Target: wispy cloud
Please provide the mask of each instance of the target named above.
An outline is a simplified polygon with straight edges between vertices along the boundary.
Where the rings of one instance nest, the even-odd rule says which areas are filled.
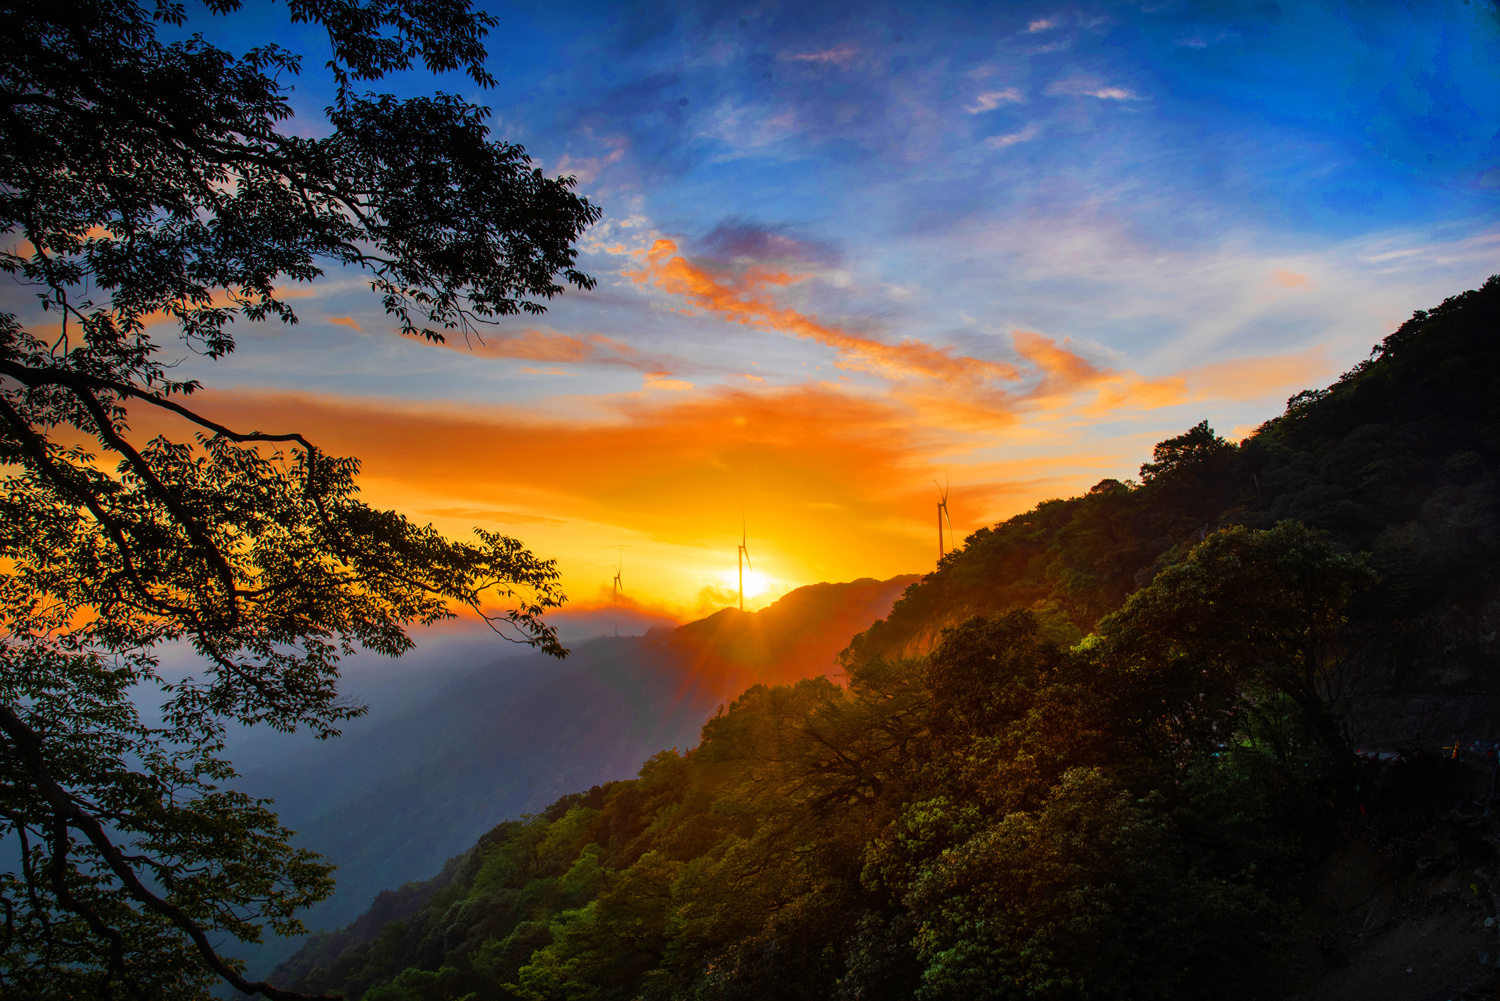
[[[734,151],[760,151],[786,141],[798,133],[798,115],[795,108],[786,107],[771,111],[758,102],[742,103],[727,99],[718,103],[709,115],[703,117],[701,134],[721,142]],[[721,154],[720,159],[730,159],[730,155]]]
[[[827,242],[805,240],[791,235],[784,227],[766,226],[738,218],[731,218],[721,222],[697,243],[704,253],[719,259],[767,262],[793,262],[826,266],[835,263],[839,256],[837,250]]]
[[[1041,130],[1039,125],[1035,123],[1030,123],[1020,131],[990,137],[984,140],[984,145],[993,149],[1000,149],[1032,140],[1040,134]]]
[[[1139,99],[1137,94],[1127,88],[1104,84],[1092,77],[1075,77],[1053,82],[1046,88],[1045,93],[1051,96],[1088,96],[1104,100],[1134,100]]]
[[[1203,49],[1230,38],[1236,37],[1237,32],[1226,30],[1211,30],[1198,32],[1180,37],[1175,42],[1177,46],[1198,49]]]
[[[1029,22],[1027,28],[1027,33],[1037,33],[1049,30],[1057,26],[1057,19],[1049,18],[1037,18]]]
[[[588,156],[563,155],[556,165],[555,173],[561,176],[573,176],[582,184],[591,184],[597,181],[604,169],[621,161],[625,156],[629,147],[629,138],[622,134],[613,134],[598,141],[606,148],[604,152]]]
[[[965,110],[970,114],[977,114],[993,110],[1005,104],[1025,102],[1025,95],[1019,88],[1011,87],[1001,90],[984,92],[977,95],[973,105],[966,106]]]
[[[694,384],[688,381],[670,378],[671,373],[663,372],[648,372],[643,376],[643,388],[651,390],[684,391],[694,389]]]
[[[1323,384],[1339,371],[1331,352],[1326,346],[1315,346],[1306,350],[1271,356],[1235,359],[1185,370],[1181,375],[1190,393],[1197,399],[1255,400],[1291,394],[1301,389]]]
[[[927,424],[958,429],[994,428],[1015,422],[1034,412],[1073,409],[1090,414],[1148,411],[1204,399],[1214,390],[1230,398],[1253,398],[1278,378],[1290,383],[1309,369],[1303,358],[1263,363],[1252,357],[1232,363],[1248,374],[1243,383],[1260,387],[1250,394],[1225,388],[1235,384],[1226,373],[1211,368],[1152,377],[1094,360],[1065,338],[1059,340],[1030,330],[1014,330],[1009,341],[1016,360],[977,357],[911,337],[892,343],[777,303],[776,292],[811,279],[805,275],[754,268],[728,269],[709,261],[694,262],[679,254],[677,244],[663,238],[650,250],[647,268],[633,274],[634,279],[687,302],[703,313],[734,323],[773,331],[835,349],[839,367],[876,376],[888,382],[891,397],[913,408]]]
[[[780,57],[782,61],[837,65],[842,68],[847,68],[860,51],[854,44],[845,43],[829,48],[815,51],[785,54]]]
[[[1096,397],[1085,405],[1091,413],[1136,409],[1155,409],[1187,402],[1186,384],[1181,376],[1145,378],[1132,371],[1120,371],[1100,366],[1069,347],[1070,341],[1065,337],[1061,343],[1031,331],[1017,330],[1011,334],[1016,350],[1042,376],[1027,395],[1033,400],[1056,406],[1085,391],[1096,391]]]

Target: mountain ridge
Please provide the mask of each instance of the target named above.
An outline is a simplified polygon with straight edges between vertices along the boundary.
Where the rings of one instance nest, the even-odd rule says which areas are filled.
[[[388,720],[378,732],[361,734],[299,764],[248,774],[242,786],[248,793],[274,800],[283,824],[298,832],[295,841],[339,864],[340,889],[333,899],[312,909],[305,920],[310,926],[338,926],[354,919],[378,893],[433,874],[486,830],[509,818],[540,810],[567,792],[635,775],[641,761],[664,749],[696,746],[702,725],[719,707],[755,681],[781,683],[838,671],[835,655],[855,632],[883,614],[916,574],[880,581],[870,578],[796,588],[763,609],[744,613],[729,607],[695,622],[634,637],[600,636],[577,645],[561,663],[539,653],[503,659],[445,683],[441,690]],[[269,966],[288,950],[283,939],[249,956],[254,965]]]

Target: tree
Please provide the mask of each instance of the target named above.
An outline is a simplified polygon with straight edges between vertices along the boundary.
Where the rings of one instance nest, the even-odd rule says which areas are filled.
[[[593,287],[576,265],[575,240],[600,211],[572,191],[572,178],[546,179],[520,147],[488,139],[485,109],[446,94],[402,100],[360,89],[387,74],[421,65],[491,86],[482,39],[495,22],[459,0],[287,0],[290,20],[326,28],[335,93],[322,139],[284,134],[299,56],[272,44],[234,55],[202,40],[159,41],[158,25],[183,26],[184,8],[170,0],[87,0],[0,10],[0,185],[0,266],[35,295],[35,309],[0,313],[0,506],[0,841],[20,856],[0,877],[0,992],[9,997],[201,997],[216,980],[277,999],[303,996],[246,980],[213,942],[299,932],[295,910],[330,893],[329,865],[291,847],[268,806],[222,787],[235,773],[221,755],[226,725],[237,722],[335,735],[340,722],[364,712],[337,694],[338,660],[359,646],[395,656],[412,646],[405,630],[473,607],[504,637],[565,655],[542,613],[562,602],[555,567],[511,539],[483,532],[464,544],[358,501],[356,460],[325,455],[301,433],[242,432],[207,419],[190,405],[197,383],[175,378],[158,332],[175,327],[185,348],[215,359],[234,351],[233,320],[297,322],[280,284],[314,281],[328,266],[361,269],[403,334],[432,340],[471,335],[494,316],[538,311],[565,286]],[[166,641],[186,641],[201,657],[202,676],[168,683],[152,653]],[[143,442],[130,430],[131,413],[169,412],[195,433]],[[161,723],[143,721],[131,696],[145,686],[164,696]],[[240,0],[206,0],[211,14],[233,12]]]
[[[1233,453],[1233,447],[1224,439],[1213,432],[1206,419],[1180,435],[1160,442],[1153,449],[1153,461],[1141,465],[1141,473],[1143,480],[1149,483],[1162,476],[1183,471],[1207,468],[1214,460]]]
[[[1113,999],[1222,996],[1228,976],[1254,955],[1269,913],[1264,896],[1254,888],[1194,865],[1180,834],[1160,812],[1155,797],[1137,798],[1099,769],[1074,768],[1065,773],[1037,809],[1006,814],[988,822],[958,843],[933,852],[923,839],[936,835],[938,845],[952,837],[931,803],[904,816],[905,853],[928,853],[903,896],[916,930],[915,945],[925,965],[915,997],[924,1001],[951,999]],[[871,858],[879,861],[893,847],[889,841],[872,847]]]
[[[1181,747],[1200,752],[1216,750],[1244,725],[1244,714],[1264,713],[1279,699],[1289,700],[1303,732],[1339,763],[1353,761],[1337,715],[1339,699],[1359,648],[1345,633],[1346,612],[1355,595],[1375,584],[1366,556],[1338,552],[1324,534],[1293,521],[1284,521],[1260,532],[1238,526],[1208,535],[1185,559],[1166,569],[1099,625],[1103,639],[1094,650],[1136,701],[1142,729],[1166,727]]]

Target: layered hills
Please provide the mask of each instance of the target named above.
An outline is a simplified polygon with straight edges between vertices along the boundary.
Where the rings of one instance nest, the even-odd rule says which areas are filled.
[[[887,613],[897,596],[917,577],[802,586],[757,612],[728,609],[674,629],[656,628],[643,636],[599,637],[578,645],[564,662],[539,654],[502,659],[412,698],[407,710],[390,713],[378,728],[362,728],[338,741],[314,746],[293,762],[248,773],[243,788],[274,801],[283,824],[298,832],[297,843],[318,852],[338,865],[338,893],[305,918],[312,927],[343,925],[364,910],[379,891],[440,872],[445,862],[498,822],[541,810],[566,792],[634,775],[641,761],[664,749],[696,746],[703,723],[744,688],[759,681],[784,683],[841,671],[834,656],[853,634]],[[289,943],[281,942],[281,955],[269,950],[250,958],[266,966],[280,959]]]
[[[631,779],[578,787],[537,814],[495,825],[432,880],[388,894],[346,930],[313,938],[274,975],[286,984],[376,1001],[627,999],[895,999],[1434,998],[1494,996],[1500,871],[1500,770],[1492,744],[1500,727],[1500,276],[1406,322],[1332,386],[1299,394],[1244,442],[1226,442],[1204,422],[1157,446],[1136,480],[1104,480],[1081,497],[1053,500],[973,535],[840,652],[846,687],[817,674],[789,684],[754,683],[705,725],[696,747],[652,755]],[[738,620],[708,620],[681,634],[699,652]]]

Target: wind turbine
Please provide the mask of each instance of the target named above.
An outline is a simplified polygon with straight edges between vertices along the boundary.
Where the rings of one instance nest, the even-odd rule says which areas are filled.
[[[750,566],[750,560],[748,555],[745,516],[742,504],[742,541],[737,550],[737,561],[739,568],[739,611],[744,612],[743,579],[745,567]]]
[[[940,498],[937,504],[938,537],[939,545],[939,562],[943,558],[945,551],[944,547],[943,524],[947,520],[949,537],[951,539],[953,532],[948,510],[948,488],[946,484],[939,487],[940,493]],[[933,483],[938,486],[937,482],[934,478]]]
[[[615,570],[612,586],[614,629],[614,633],[618,637],[618,596],[622,589],[621,574],[623,567],[623,549],[635,547],[628,545],[616,545],[600,547],[606,549],[613,548],[617,550],[618,561]]]
[[[621,552],[614,577],[613,576],[614,635],[618,638],[618,596],[621,589],[621,574],[623,566],[623,552]]]

